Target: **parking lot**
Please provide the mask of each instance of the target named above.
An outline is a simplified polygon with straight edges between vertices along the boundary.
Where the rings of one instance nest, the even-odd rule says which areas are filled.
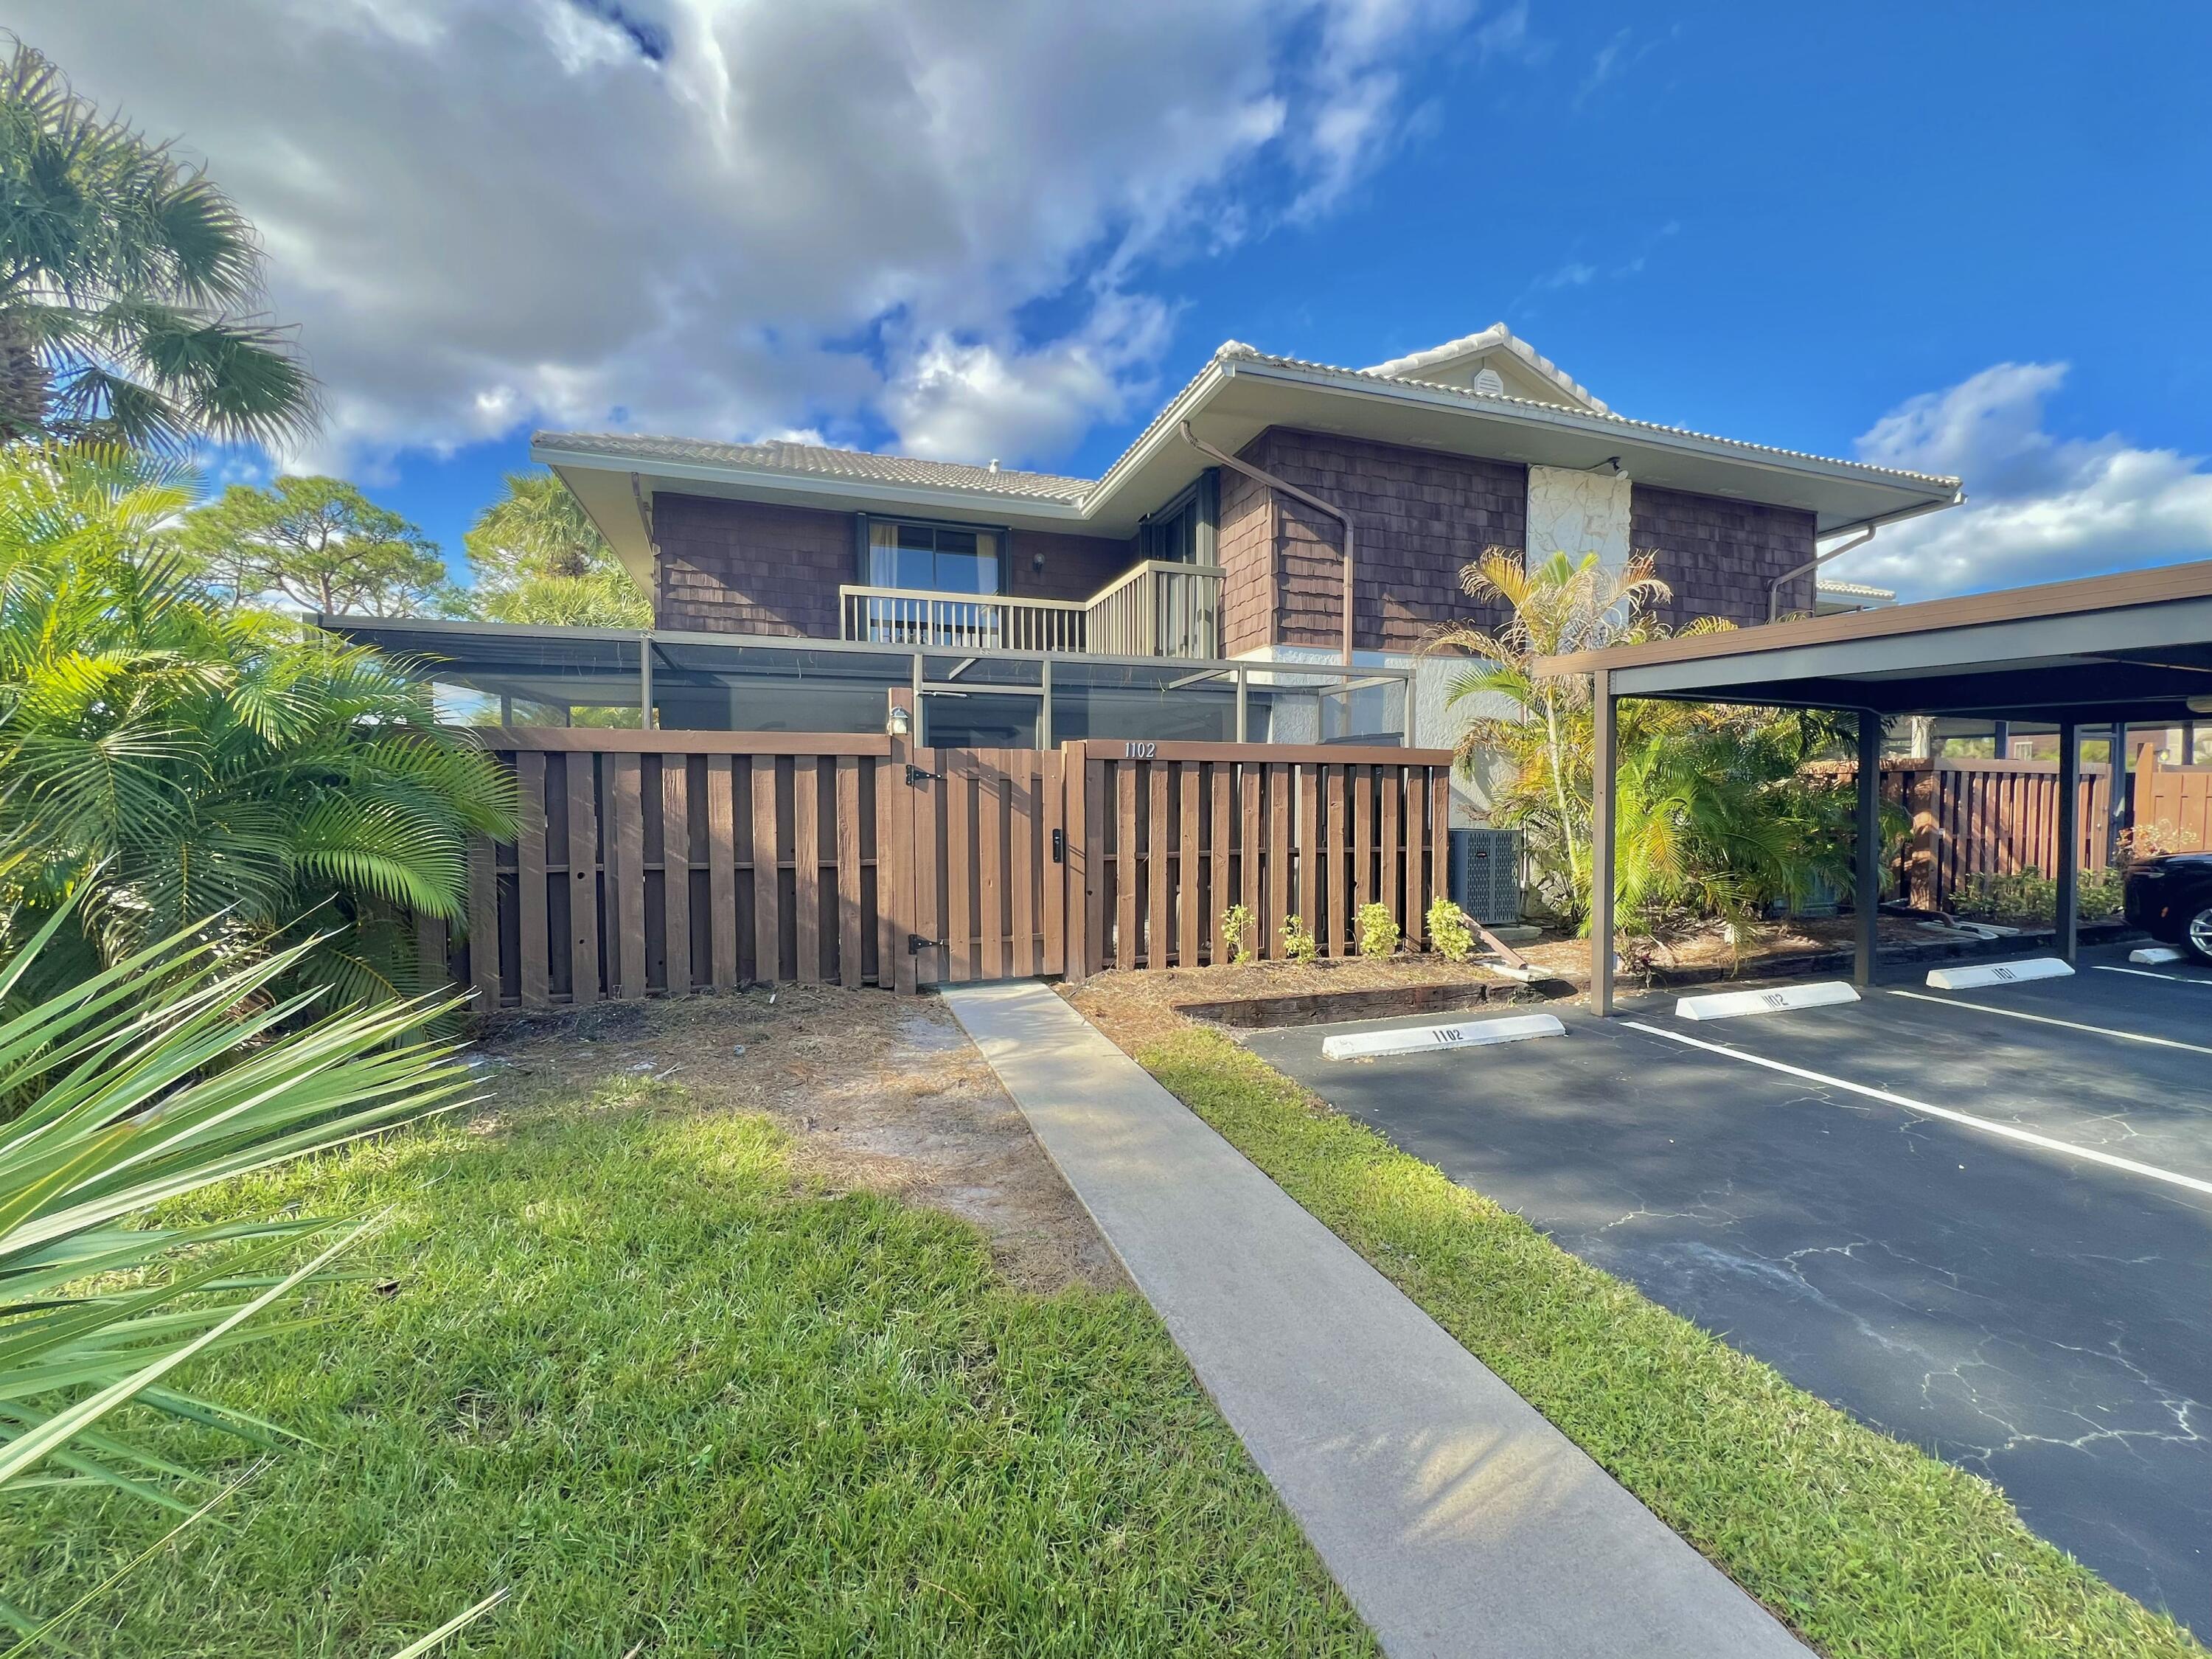
[[[2115,948],[2085,952],[2076,976],[1951,994],[1899,970],[1859,1003],[1700,1024],[1675,1018],[1673,996],[1633,1000],[1611,1021],[1565,1009],[1565,1036],[1349,1062],[1323,1060],[1321,1042],[1334,1032],[1409,1021],[1255,1033],[1253,1049],[1455,1179],[1523,1213],[1559,1243],[1869,1422],[1986,1475],[2005,1489],[2030,1524],[2131,1593],[2212,1635],[2206,1543],[2212,1536],[2212,971],[2181,963],[2142,968]]]

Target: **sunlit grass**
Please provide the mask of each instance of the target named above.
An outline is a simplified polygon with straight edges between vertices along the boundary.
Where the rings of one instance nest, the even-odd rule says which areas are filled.
[[[1373,1645],[1143,1302],[1126,1292],[1025,1296],[994,1279],[987,1241],[964,1224],[880,1196],[829,1196],[793,1187],[785,1139],[763,1117],[696,1112],[674,1091],[630,1085],[587,1102],[544,1102],[505,1127],[423,1131],[221,1190],[194,1213],[261,1215],[293,1203],[319,1213],[398,1206],[366,1278],[319,1295],[331,1322],[203,1367],[198,1386],[313,1437],[276,1457],[225,1511],[158,1557],[70,1632],[73,1652],[121,1656],[380,1655],[506,1585],[512,1596],[448,1650],[472,1655],[909,1654],[1370,1654]],[[18,1604],[51,1607],[159,1534],[162,1521],[112,1499],[49,1493],[0,1517],[0,1578]],[[233,1456],[235,1447],[204,1439],[202,1458]]]

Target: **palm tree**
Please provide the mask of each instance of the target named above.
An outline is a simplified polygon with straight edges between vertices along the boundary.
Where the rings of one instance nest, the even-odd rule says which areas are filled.
[[[180,452],[194,437],[269,444],[301,436],[314,425],[314,386],[287,333],[258,319],[264,260],[252,228],[234,204],[201,172],[120,121],[103,119],[41,53],[18,40],[0,77],[0,440],[37,434],[112,437],[134,445]]]
[[[1461,572],[1462,590],[1479,603],[1507,607],[1506,619],[1494,629],[1473,622],[1449,623],[1431,636],[1429,650],[1460,653],[1474,660],[1449,684],[1448,707],[1482,696],[1492,699],[1488,711],[1475,713],[1458,740],[1455,762],[1463,773],[1504,761],[1515,769],[1505,787],[1522,802],[1523,826],[1537,846],[1557,854],[1577,890],[1586,884],[1582,850],[1589,842],[1588,757],[1592,742],[1589,685],[1583,677],[1539,676],[1533,665],[1540,658],[1636,642],[1657,631],[1649,606],[1669,593],[1644,555],[1618,568],[1607,568],[1594,551],[1574,562],[1562,551],[1528,568],[1517,550],[1493,547]]]
[[[159,550],[159,531],[192,495],[189,473],[118,447],[16,449],[0,456],[0,921],[46,915],[83,884],[82,943],[88,955],[112,963],[203,916],[218,915],[226,947],[248,956],[310,935],[325,936],[299,969],[356,1001],[407,994],[420,983],[402,913],[464,921],[468,838],[511,836],[516,803],[512,781],[487,752],[441,722],[429,690],[389,661],[279,618],[224,607],[204,597]]]
[[[1815,717],[1765,710],[1627,700],[1619,708],[1617,896],[1625,927],[1646,933],[1690,920],[1716,916],[1741,926],[1769,899],[1802,896],[1817,878],[1846,885],[1849,864],[1839,792],[1799,781],[1798,769],[1837,733]],[[1459,769],[1490,774],[1492,823],[1521,829],[1555,909],[1577,922],[1589,915],[1595,731],[1589,679],[1539,672],[1539,659],[1662,637],[1666,631],[1652,608],[1669,595],[1647,554],[1609,568],[1593,552],[1576,561],[1561,553],[1526,568],[1517,550],[1492,549],[1462,574],[1469,597],[1508,611],[1497,627],[1460,622],[1438,629],[1427,647],[1472,659],[1450,681],[1448,704],[1482,700],[1456,744]],[[1688,631],[1706,632],[1729,624],[1701,618]]]
[[[475,580],[471,609],[490,621],[543,624],[647,628],[653,623],[652,602],[625,570],[574,495],[551,473],[518,472],[507,475],[505,496],[483,509],[465,539]]]

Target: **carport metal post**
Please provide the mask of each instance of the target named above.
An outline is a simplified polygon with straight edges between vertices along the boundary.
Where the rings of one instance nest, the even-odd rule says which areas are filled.
[[[2056,954],[2069,964],[2075,963],[2076,951],[2076,911],[2081,835],[2079,819],[2080,748],[2078,727],[2068,720],[2058,725],[2057,791],[2057,854],[2054,927]]]
[[[1852,981],[1860,989],[1870,988],[1875,979],[1880,908],[1880,764],[1884,728],[1882,715],[1863,708],[1857,714],[1857,753],[1854,899],[1856,938]]]
[[[1593,674],[1593,817],[1590,1005],[1601,1018],[1613,1012],[1613,947],[1616,848],[1615,796],[1617,775],[1616,708],[1610,671],[1600,667]]]

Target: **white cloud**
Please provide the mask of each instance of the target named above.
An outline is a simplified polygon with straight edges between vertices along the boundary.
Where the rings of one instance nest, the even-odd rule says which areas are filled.
[[[1468,11],[1469,0],[1123,0],[1029,7],[956,0],[230,0],[218,13],[160,0],[23,0],[11,22],[95,100],[162,137],[179,132],[258,224],[272,255],[272,311],[295,325],[328,394],[327,434],[308,462],[362,470],[404,447],[450,447],[542,422],[745,436],[799,426],[849,439],[888,422],[896,441],[926,452],[1048,464],[1155,379],[1170,307],[1153,289],[1161,261],[1211,252],[1292,214],[1325,213],[1403,134],[1401,65]]]
[[[1583,109],[1607,85],[1622,78],[1664,40],[1675,38],[1681,33],[1679,23],[1670,27],[1665,35],[1638,40],[1636,28],[1626,25],[1616,31],[1594,55],[1591,64],[1574,98],[1574,107]]]
[[[1838,560],[1835,574],[1894,588],[1908,599],[2043,581],[2212,556],[2212,463],[2172,450],[2142,448],[2117,434],[2088,440],[2057,436],[2048,428],[2045,405],[2064,385],[2066,363],[2003,363],[1944,391],[1916,396],[1884,416],[1856,442],[1860,458],[1882,465],[1962,477],[1968,499],[1964,506],[1882,529],[1864,550]]]

